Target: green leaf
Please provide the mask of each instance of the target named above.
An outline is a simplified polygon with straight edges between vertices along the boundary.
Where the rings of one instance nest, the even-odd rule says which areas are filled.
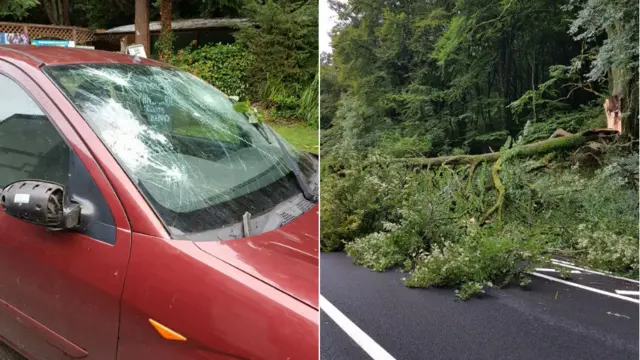
[[[245,113],[249,112],[250,106],[249,102],[248,101],[244,101],[242,102],[238,102],[234,104],[233,103],[233,108],[236,112]]]

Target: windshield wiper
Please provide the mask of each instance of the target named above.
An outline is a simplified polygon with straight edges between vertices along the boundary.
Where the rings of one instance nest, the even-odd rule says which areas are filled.
[[[311,191],[298,165],[291,156],[282,142],[272,129],[269,128],[279,147],[282,153],[286,159],[294,174],[297,182],[303,193],[304,198],[314,203],[318,201],[318,194]],[[266,132],[264,124],[258,120],[255,114],[250,114],[246,111],[241,111],[247,119],[265,139],[270,144],[271,142],[267,133]],[[229,96],[229,100],[234,104],[238,103],[239,99],[237,96]],[[233,110],[240,111],[234,108]]]
[[[314,203],[318,201],[318,194],[312,192],[309,187],[300,168],[297,163],[293,158],[277,135],[275,134],[274,129],[268,128],[271,132],[276,140],[280,149],[290,166],[303,193],[304,198]],[[262,124],[256,124],[263,129],[266,127]]]

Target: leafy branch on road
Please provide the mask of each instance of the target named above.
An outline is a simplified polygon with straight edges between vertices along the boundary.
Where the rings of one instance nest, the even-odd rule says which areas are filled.
[[[411,272],[405,282],[408,287],[458,286],[458,297],[465,299],[482,291],[487,283],[500,287],[510,283],[529,285],[525,273],[548,262],[552,254],[566,254],[581,264],[633,277],[638,277],[638,245],[636,236],[638,215],[637,152],[622,152],[612,145],[597,161],[589,155],[574,157],[572,152],[555,154],[555,161],[544,167],[528,166],[541,160],[504,155],[498,175],[491,164],[442,166],[416,171],[401,164],[389,162],[373,162],[364,170],[361,161],[344,162],[340,171],[323,168],[323,208],[321,234],[323,250],[343,249],[360,265],[379,271],[401,266]],[[501,215],[497,212],[484,221],[496,206],[502,207]],[[501,179],[499,188],[495,183],[495,175]]]

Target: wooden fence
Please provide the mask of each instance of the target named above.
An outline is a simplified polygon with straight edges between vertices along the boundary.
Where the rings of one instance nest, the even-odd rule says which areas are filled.
[[[94,40],[96,36],[95,31],[86,28],[63,26],[49,25],[5,22],[0,22],[0,33],[20,33],[27,34],[30,40],[41,39],[58,39],[70,41],[73,41],[77,44],[85,44]]]

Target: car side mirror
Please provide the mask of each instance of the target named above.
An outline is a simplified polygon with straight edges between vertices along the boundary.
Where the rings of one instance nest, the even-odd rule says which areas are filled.
[[[10,184],[3,189],[0,193],[0,202],[5,213],[8,215],[32,224],[43,226],[50,230],[61,230],[72,229],[78,226],[80,222],[80,216],[81,210],[80,205],[66,201],[64,186],[50,182],[35,180],[22,180]]]

